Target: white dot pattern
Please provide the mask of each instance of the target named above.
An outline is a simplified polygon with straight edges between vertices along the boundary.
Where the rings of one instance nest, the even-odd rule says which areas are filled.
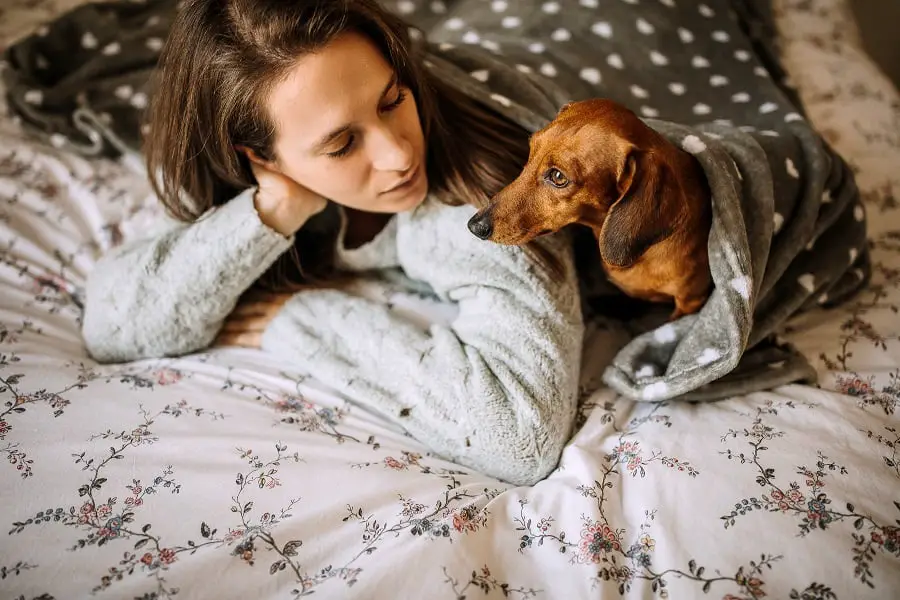
[[[481,13],[459,12],[451,17],[441,17],[441,42],[479,46],[492,53],[514,57],[510,64],[527,66],[531,72],[566,86],[574,77],[580,94],[607,96],[624,103],[640,114],[685,123],[711,122],[730,123],[736,127],[765,122],[757,131],[777,131],[787,114],[780,105],[780,98],[758,91],[753,76],[769,76],[756,58],[743,32],[735,24],[734,14],[710,2],[700,2],[681,7],[678,0],[608,0],[628,7],[604,12],[600,0],[582,0],[568,5],[560,0],[534,0],[532,13],[523,5],[505,0],[487,0]],[[394,0],[399,13],[416,15],[427,10],[436,15],[448,12],[446,0]],[[673,8],[686,11],[682,23],[672,23]],[[583,54],[585,58],[570,65],[571,53]],[[631,19],[622,18],[622,11],[631,11]],[[581,22],[586,30],[572,24]],[[484,84],[495,85],[493,78]],[[484,27],[493,18],[492,27]],[[693,18],[686,17],[693,10]]]

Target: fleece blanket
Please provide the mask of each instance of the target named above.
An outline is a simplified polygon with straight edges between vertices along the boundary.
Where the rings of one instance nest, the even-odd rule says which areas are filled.
[[[602,95],[629,106],[672,141],[698,157],[713,190],[714,220],[708,243],[715,291],[700,313],[669,324],[655,321],[628,323],[632,337],[605,369],[602,381],[632,399],[658,401],[667,399],[712,400],[792,382],[814,382],[815,375],[805,358],[776,336],[790,318],[813,306],[839,304],[868,281],[870,266],[866,238],[866,217],[850,170],[803,118],[791,94],[771,77],[780,74],[765,19],[767,4],[710,0],[700,3],[677,0],[600,2],[596,1],[460,0],[452,3],[405,0],[392,6],[409,20],[430,69],[477,101],[486,102],[530,131],[543,127],[565,102]],[[146,85],[176,8],[174,0],[154,0],[143,4],[115,3],[89,5],[67,13],[6,51],[9,106],[31,130],[56,146],[84,154],[137,156],[140,135],[139,122],[150,92]]]

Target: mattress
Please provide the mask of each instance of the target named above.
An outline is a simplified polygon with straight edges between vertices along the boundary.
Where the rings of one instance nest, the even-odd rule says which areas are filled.
[[[865,171],[861,180],[875,182],[866,196],[875,275],[868,288],[841,309],[816,311],[792,322],[782,336],[816,361],[818,386],[795,385],[715,403],[633,403],[603,389],[582,396],[577,429],[552,476],[532,487],[514,487],[430,455],[425,445],[313,380],[303,379],[277,357],[246,349],[219,348],[175,359],[100,366],[85,354],[78,330],[85,278],[102,252],[150,228],[159,210],[143,177],[118,162],[78,158],[33,140],[3,111],[0,124],[0,452],[0,516],[0,598],[295,598],[311,594],[327,598],[561,598],[886,599],[900,597],[900,212],[889,190],[899,162],[878,155],[885,172]],[[415,318],[440,318],[441,308],[401,295],[388,300]],[[589,335],[586,369],[609,360],[612,349],[591,344]],[[835,119],[859,123],[872,115],[848,102]],[[49,14],[12,11],[21,32]]]

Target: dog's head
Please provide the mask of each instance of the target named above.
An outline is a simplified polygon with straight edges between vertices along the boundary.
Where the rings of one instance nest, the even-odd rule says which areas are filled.
[[[520,175],[491,199],[491,203],[471,218],[467,226],[476,237],[502,244],[521,245],[541,235],[555,232],[573,223],[585,224],[598,232],[601,254],[606,262],[623,267],[632,264],[651,246],[668,235],[678,220],[678,198],[682,194],[677,173],[685,153],[642,122],[633,112],[613,101],[595,99],[566,104],[550,124],[531,136],[529,159]]]

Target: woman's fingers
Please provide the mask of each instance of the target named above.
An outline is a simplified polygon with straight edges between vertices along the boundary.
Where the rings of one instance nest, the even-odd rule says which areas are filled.
[[[229,319],[241,319],[259,317],[267,315],[275,311],[279,307],[267,302],[241,302],[232,312],[229,316]]]
[[[262,335],[268,325],[280,310],[283,305],[293,294],[254,291],[247,294],[239,303],[225,321],[215,342],[219,346],[236,346],[256,348],[260,347]]]
[[[250,331],[228,332],[224,331],[219,334],[215,341],[215,346],[235,346],[249,348],[260,348],[262,333],[258,331]]]
[[[253,292],[241,300],[232,312],[230,317],[274,316],[293,294],[286,294],[262,292]]]
[[[271,320],[270,315],[265,315],[245,316],[235,316],[226,320],[221,330],[230,332],[253,331],[262,332]]]

